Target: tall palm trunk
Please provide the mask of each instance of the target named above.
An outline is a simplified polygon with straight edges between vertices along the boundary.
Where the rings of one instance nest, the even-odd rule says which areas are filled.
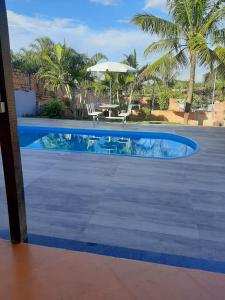
[[[189,82],[188,93],[187,100],[185,108],[184,121],[185,124],[188,124],[189,115],[191,107],[191,106],[193,99],[193,95],[195,82],[196,64],[197,60],[197,56],[195,51],[191,51],[190,64],[190,77]]]
[[[155,106],[156,93],[155,89],[156,91],[156,84],[155,80],[153,84],[152,97],[151,110],[154,110]]]
[[[70,108],[73,114],[75,120],[77,117],[77,110],[76,99],[76,95],[75,88],[72,88],[71,95],[72,93],[72,96],[70,100]]]
[[[72,97],[71,88],[68,84],[64,84],[66,85],[62,88],[62,95],[64,92],[64,87],[65,89],[65,95],[67,99],[71,99]]]
[[[119,97],[119,89],[117,89],[117,103],[119,103],[120,102]]]
[[[131,86],[131,90],[129,98],[129,106],[132,102],[133,96],[133,86]]]
[[[213,71],[212,74],[211,78],[212,82],[212,103],[211,101],[212,105],[213,107],[215,103],[214,104],[215,100],[216,86],[217,75],[217,71]]]

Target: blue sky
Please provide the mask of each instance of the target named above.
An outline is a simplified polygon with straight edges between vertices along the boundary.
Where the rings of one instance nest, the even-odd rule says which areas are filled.
[[[6,0],[7,6],[8,9],[20,14],[32,17],[37,16],[49,18],[59,18],[63,19],[65,18],[72,19],[76,22],[87,25],[95,29],[118,28],[124,28],[129,26],[125,22],[138,12],[145,11],[150,11],[155,14],[160,15],[165,15],[162,10],[165,6],[165,0],[92,0],[67,0],[63,1],[55,0],[48,0],[44,1],[38,0]]]
[[[63,42],[65,38],[68,45],[74,48],[78,51],[91,55],[97,52],[103,52],[110,60],[123,61],[123,54],[129,54],[136,47],[138,55],[140,66],[155,59],[152,57],[144,60],[143,53],[144,49],[152,42],[159,38],[143,33],[128,21],[137,13],[144,11],[158,16],[167,17],[166,12],[166,0],[63,0],[45,0],[6,0],[8,15],[10,33],[11,49],[18,50],[23,47],[27,47],[36,38],[40,36],[48,36],[56,42]],[[183,77],[187,76],[187,71],[183,73]]]

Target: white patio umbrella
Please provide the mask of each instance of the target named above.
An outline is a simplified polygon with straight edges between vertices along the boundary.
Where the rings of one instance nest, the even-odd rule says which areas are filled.
[[[88,68],[87,71],[88,72],[92,72],[107,73],[105,72],[114,73],[135,73],[136,71],[136,69],[128,65],[121,63],[109,61],[108,62],[100,63]],[[110,104],[112,100],[112,82],[110,77]]]

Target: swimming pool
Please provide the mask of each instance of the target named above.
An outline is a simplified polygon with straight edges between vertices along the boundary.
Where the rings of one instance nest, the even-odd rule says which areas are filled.
[[[185,137],[168,133],[148,132],[113,131],[106,130],[57,128],[22,126],[18,126],[19,138],[21,148],[41,150],[76,152],[92,153],[97,154],[117,155],[139,157],[165,159],[173,159],[190,156],[198,150],[198,144],[195,142]]]

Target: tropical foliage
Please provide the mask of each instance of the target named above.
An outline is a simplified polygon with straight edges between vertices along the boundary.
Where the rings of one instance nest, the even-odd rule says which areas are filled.
[[[64,115],[64,103],[61,101],[56,99],[52,99],[51,101],[41,106],[41,108],[40,115],[44,117],[51,118],[62,118]]]
[[[225,39],[225,28],[223,28],[223,22],[225,19],[225,2],[221,0],[167,0],[170,19],[165,19],[149,14],[138,14],[131,21],[145,32],[158,35],[160,40],[149,45],[145,51],[145,56],[155,53],[162,52],[162,56],[144,71],[151,74],[158,71],[169,62],[173,65],[175,70],[190,66],[190,75],[186,105],[186,112],[189,112],[193,100],[196,70],[197,64],[207,66],[210,71],[217,69],[221,74],[225,72],[224,64],[225,60],[225,49],[223,48]]]
[[[185,102],[186,122],[190,109],[200,109],[205,108],[216,99],[225,100],[225,30],[224,26],[225,16],[225,0],[167,0],[169,15],[167,19],[144,13],[136,15],[131,22],[149,34],[158,36],[159,40],[149,45],[144,53],[145,57],[156,54],[158,59],[142,67],[138,62],[136,49],[123,56],[120,61],[138,70],[137,74],[111,74],[107,73],[103,76],[95,75],[87,72],[87,68],[103,60],[107,60],[106,56],[100,52],[90,57],[67,46],[66,42],[62,43],[55,43],[47,37],[41,37],[37,39],[26,49],[22,49],[16,53],[12,53],[12,64],[14,68],[35,76],[40,84],[50,91],[55,99],[59,99],[71,109],[75,116],[78,109],[76,97],[79,93],[79,104],[84,107],[89,94],[99,97],[108,98],[111,89],[113,102],[120,104],[120,108],[125,108],[128,104],[138,102],[139,96],[144,94],[148,98],[148,102],[141,111],[142,116],[149,117],[152,109],[168,109],[170,98],[178,98],[180,102]],[[203,66],[208,70],[204,83],[196,83],[196,66]],[[190,72],[188,81],[178,80],[180,73],[188,68]],[[113,82],[112,88],[109,82]]]
[[[17,53],[12,53],[12,64],[13,68],[31,75],[34,75],[40,84],[50,91],[55,98],[61,98],[69,101],[71,110],[74,110],[74,94],[76,90],[79,90],[81,97],[81,102],[85,102],[87,90],[92,88],[92,84],[94,80],[93,76],[86,71],[88,67],[99,62],[103,59],[108,59],[103,54],[98,53],[91,57],[84,54],[79,53],[65,44],[57,43],[56,45],[52,40],[47,37],[40,37],[26,49],[22,49]]]
[[[55,44],[52,40],[47,37],[40,37],[31,44],[28,49],[22,49],[17,53],[12,53],[12,64],[14,69],[18,69],[30,75],[35,75],[39,83],[52,93],[55,98],[61,98],[66,99],[69,101],[71,109],[73,110],[74,93],[79,90],[80,99],[80,103],[85,103],[87,100],[87,95],[88,91],[92,91],[98,96],[108,97],[110,90],[110,81],[113,80],[112,93],[114,101],[122,105],[123,102],[132,103],[135,93],[140,91],[142,82],[138,81],[136,75],[132,74],[107,74],[103,77],[99,77],[87,72],[87,68],[103,60],[107,60],[106,56],[100,52],[90,57],[84,54],[80,53],[64,44],[59,43]],[[136,51],[135,50],[130,54],[124,54],[124,59],[122,62],[138,69],[138,64]]]

